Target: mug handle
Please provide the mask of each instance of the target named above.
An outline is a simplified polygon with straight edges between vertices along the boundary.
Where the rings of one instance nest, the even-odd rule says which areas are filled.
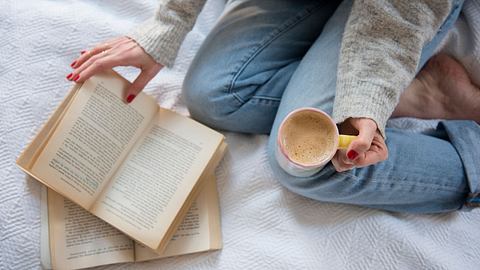
[[[339,135],[338,149],[347,149],[350,144],[353,140],[357,138],[357,136],[347,135]]]

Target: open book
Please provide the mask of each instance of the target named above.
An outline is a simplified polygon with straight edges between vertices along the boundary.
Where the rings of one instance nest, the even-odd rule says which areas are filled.
[[[115,263],[143,261],[216,249],[220,249],[222,245],[217,191],[215,178],[212,174],[208,179],[171,240],[162,254],[158,254],[147,248],[136,243],[116,229],[86,211],[82,208],[50,189],[44,188],[42,192],[42,201],[41,244],[42,264],[44,269],[77,269]]]
[[[75,86],[17,160],[17,164],[31,176],[113,226],[137,241],[161,254],[193,202],[208,172],[212,172],[222,158],[226,146],[223,135],[189,118],[159,107],[153,98],[143,93],[139,94],[131,104],[125,104],[122,99],[130,82],[112,71],[92,77],[81,85]]]

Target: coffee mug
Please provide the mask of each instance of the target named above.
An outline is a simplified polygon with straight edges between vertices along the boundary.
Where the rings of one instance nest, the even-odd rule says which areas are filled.
[[[338,149],[347,149],[349,145],[357,136],[347,135],[340,135],[337,126],[331,117],[321,110],[309,107],[303,107],[295,110],[289,113],[282,122],[279,127],[275,152],[276,159],[282,169],[291,175],[299,177],[308,177],[320,171],[333,157]]]

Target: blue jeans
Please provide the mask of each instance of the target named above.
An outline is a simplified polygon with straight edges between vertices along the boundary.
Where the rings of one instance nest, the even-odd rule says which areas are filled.
[[[286,0],[241,0],[230,2],[217,24],[206,39],[192,63],[184,83],[183,95],[192,117],[214,128],[231,131],[258,134],[270,134],[269,149],[271,167],[279,181],[291,191],[316,200],[352,204],[400,212],[430,213],[456,210],[477,201],[480,172],[478,159],[480,136],[480,128],[474,121],[442,121],[434,134],[415,134],[399,130],[386,128],[389,160],[371,166],[338,173],[330,163],[316,175],[306,178],[299,178],[288,175],[277,164],[274,154],[278,125],[289,112],[297,108],[306,106],[317,107],[331,114],[335,92],[337,65],[343,30],[351,7],[351,2],[307,0],[302,1]],[[457,2],[436,37],[423,50],[419,68],[430,58],[437,45],[456,19],[461,8],[461,2]]]

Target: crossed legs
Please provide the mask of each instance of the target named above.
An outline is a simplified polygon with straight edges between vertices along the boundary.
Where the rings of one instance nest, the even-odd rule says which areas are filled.
[[[388,160],[366,168],[356,168],[348,172],[338,173],[330,164],[317,174],[307,178],[296,178],[285,173],[274,160],[273,152],[278,125],[288,112],[300,107],[312,106],[331,114],[335,92],[336,72],[341,38],[351,5],[350,1],[345,1],[336,9],[338,3],[311,1],[237,1],[229,6],[219,22],[203,44],[193,62],[184,84],[184,96],[192,117],[215,128],[232,131],[251,133],[270,133],[269,150],[272,170],[283,185],[294,192],[316,200],[354,204],[394,211],[424,213],[451,211],[461,208],[472,191],[476,191],[480,174],[475,168],[475,160],[470,146],[480,139],[480,128],[474,121],[446,121],[440,124],[435,135],[415,134],[387,128],[387,143],[390,154]]]

